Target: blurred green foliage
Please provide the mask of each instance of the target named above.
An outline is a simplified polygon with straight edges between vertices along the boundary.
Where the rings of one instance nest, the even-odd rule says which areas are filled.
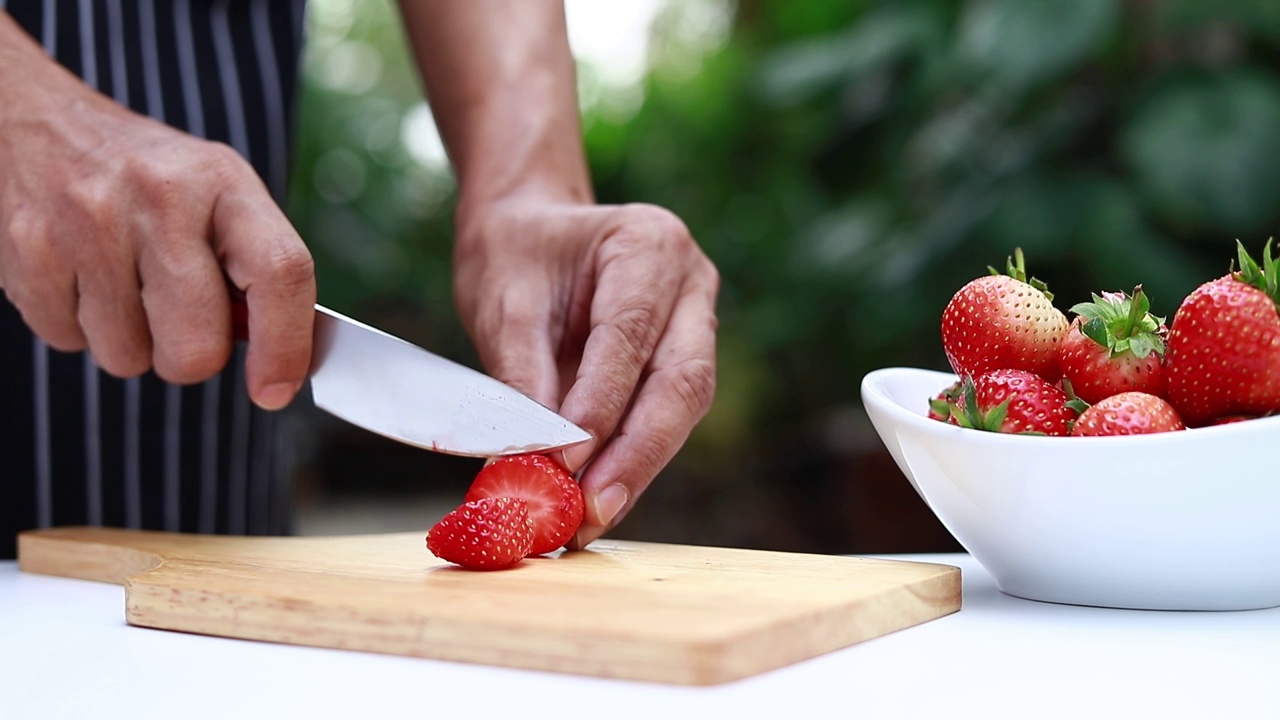
[[[678,0],[666,4],[652,31],[650,67],[639,106],[600,104],[585,109],[586,141],[601,202],[656,202],[681,215],[722,272],[720,383],[715,407],[669,471],[687,501],[699,483],[718,497],[807,480],[796,475],[876,445],[857,415],[859,379],[869,370],[890,364],[946,368],[936,329],[941,309],[955,289],[1022,246],[1033,274],[1049,282],[1063,310],[1094,291],[1146,287],[1156,313],[1171,318],[1182,296],[1196,284],[1226,272],[1237,237],[1254,250],[1272,233],[1280,214],[1280,7],[1274,0],[843,0]],[[402,332],[454,357],[469,357],[469,346],[453,320],[448,287],[450,183],[443,167],[414,161],[405,151],[404,119],[420,101],[394,16],[386,2],[368,1],[346,20],[313,25],[293,214],[318,252],[322,299],[348,309],[391,307],[405,319]],[[335,48],[352,42],[377,57],[378,82],[324,80]],[[722,503],[728,528],[740,506]]]

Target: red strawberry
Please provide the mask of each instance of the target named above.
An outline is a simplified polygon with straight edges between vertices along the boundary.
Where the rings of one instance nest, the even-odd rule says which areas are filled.
[[[1028,281],[1021,249],[1015,249],[1015,259],[1008,260],[1006,274],[1000,274],[992,267],[990,275],[972,280],[956,292],[943,311],[941,329],[943,349],[952,368],[959,377],[976,376],[993,369],[1017,369],[1031,372],[1053,382],[1060,377],[1058,354],[1060,343],[1068,328],[1066,316],[1053,306],[1051,294],[1043,283],[1033,278]]]
[[[1070,398],[1060,387],[1028,371],[1011,369],[992,370],[975,378],[965,378],[960,399],[952,408],[951,421],[963,427],[1002,433],[1064,436],[1068,434],[1071,421],[1075,419],[1075,411],[1068,405]]]
[[[1144,434],[1185,430],[1184,425],[1176,410],[1164,399],[1148,393],[1133,391],[1110,396],[1087,408],[1075,422],[1071,434],[1075,436],[1104,436]]]
[[[1205,425],[1209,426],[1230,424],[1250,420],[1257,419],[1262,416],[1238,415],[1228,415],[1208,421]]]
[[[543,455],[527,454],[497,458],[481,469],[465,497],[468,502],[483,498],[513,497],[523,499],[528,505],[534,529],[534,538],[529,555],[539,555],[551,552],[565,545],[575,534],[584,517],[584,501],[581,489],[573,477],[556,462]]]
[[[1109,396],[1128,391],[1138,391],[1164,397],[1166,384],[1163,370],[1164,336],[1168,333],[1162,319],[1149,314],[1149,301],[1139,285],[1131,297],[1123,293],[1104,293],[1093,296],[1093,302],[1077,304],[1070,309],[1076,315],[1061,346],[1059,360],[1063,376],[1070,384],[1075,395],[1087,403],[1096,403]]]
[[[426,540],[428,549],[437,557],[469,569],[494,570],[512,566],[527,556],[534,537],[534,530],[527,503],[516,498],[487,498],[465,503],[441,519],[428,533]]]
[[[1272,256],[1270,239],[1264,247],[1261,269],[1237,240],[1240,270],[1199,286],[1185,299],[1174,316],[1167,343],[1165,368],[1168,385],[1167,396],[1188,425],[1197,426],[1226,415],[1261,415],[1280,410],[1280,267]]]

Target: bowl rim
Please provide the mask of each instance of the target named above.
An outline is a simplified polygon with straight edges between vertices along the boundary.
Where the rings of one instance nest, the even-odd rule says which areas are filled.
[[[931,434],[954,437],[955,433],[975,433],[975,438],[997,443],[1014,442],[1024,445],[1028,443],[1048,443],[1056,446],[1064,439],[1092,444],[1096,446],[1118,443],[1139,447],[1143,445],[1165,445],[1171,442],[1186,442],[1189,438],[1206,439],[1224,436],[1247,435],[1267,433],[1280,438],[1280,415],[1258,418],[1242,422],[1190,428],[1180,431],[1119,436],[1066,436],[1022,435],[980,431],[932,420],[924,413],[929,398],[921,398],[920,410],[913,410],[894,399],[886,390],[884,383],[887,378],[907,376],[937,378],[939,392],[959,378],[953,372],[934,369],[903,366],[892,366],[875,369],[865,374],[860,384],[863,403],[884,412],[898,422]]]

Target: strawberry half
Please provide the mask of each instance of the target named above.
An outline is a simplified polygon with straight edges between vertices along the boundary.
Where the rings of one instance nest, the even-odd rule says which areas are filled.
[[[1017,369],[1033,373],[1049,381],[1055,381],[1060,378],[1059,346],[1069,326],[1065,315],[1052,304],[1052,295],[1045,284],[1033,278],[1028,281],[1021,249],[1015,249],[1015,258],[1008,260],[1005,275],[990,267],[991,274],[971,281],[957,291],[944,309],[941,320],[941,334],[944,353],[957,377],[976,376],[994,369]]]
[[[1075,395],[1087,403],[1096,403],[1112,395],[1133,391],[1164,397],[1166,385],[1163,368],[1164,338],[1167,332],[1163,319],[1149,314],[1150,302],[1139,285],[1130,296],[1124,293],[1104,293],[1093,296],[1093,302],[1076,304],[1070,311],[1076,315],[1061,345],[1059,359],[1063,377],[1069,382]]]
[[[523,560],[528,554],[534,538],[534,530],[527,503],[516,498],[485,498],[465,503],[442,518],[428,533],[426,540],[427,547],[437,557],[469,569],[492,570],[507,568]]]
[[[1240,270],[1199,286],[1185,299],[1176,312],[1169,331],[1165,367],[1168,385],[1167,396],[1189,426],[1203,425],[1226,415],[1263,415],[1280,410],[1280,267],[1271,255],[1271,240],[1265,243],[1261,268],[1237,241]]]
[[[1145,434],[1185,430],[1185,426],[1176,410],[1165,399],[1143,392],[1123,392],[1106,398],[1086,409],[1075,422],[1071,434],[1075,436],[1108,436]]]
[[[1028,371],[1009,369],[1001,369],[985,373],[975,378],[965,378],[958,402],[954,403],[951,412],[951,422],[966,428],[1003,433],[1066,436],[1077,413],[1069,406],[1070,398],[1061,388]]]
[[[486,498],[518,498],[527,503],[534,530],[534,538],[528,555],[541,555],[561,548],[574,536],[583,519],[585,508],[581,488],[570,474],[556,462],[543,455],[525,454],[494,459],[483,467],[477,475],[464,500],[468,502]]]

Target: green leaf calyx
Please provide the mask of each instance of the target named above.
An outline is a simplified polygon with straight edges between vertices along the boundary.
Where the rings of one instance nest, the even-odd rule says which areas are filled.
[[[1014,256],[1007,259],[1005,272],[999,271],[992,266],[988,266],[989,274],[994,275],[1007,275],[1015,279],[1028,284],[1045,295],[1047,300],[1053,301],[1053,294],[1049,291],[1046,283],[1034,277],[1027,277],[1024,254],[1020,247],[1015,247]]]
[[[1084,319],[1080,327],[1081,332],[1099,345],[1108,349],[1110,357],[1114,358],[1129,352],[1139,358],[1144,358],[1153,353],[1163,357],[1165,347],[1164,338],[1166,331],[1163,318],[1150,314],[1150,302],[1141,285],[1137,285],[1132,294],[1114,293],[1092,294],[1092,302],[1075,304],[1070,310]]]

